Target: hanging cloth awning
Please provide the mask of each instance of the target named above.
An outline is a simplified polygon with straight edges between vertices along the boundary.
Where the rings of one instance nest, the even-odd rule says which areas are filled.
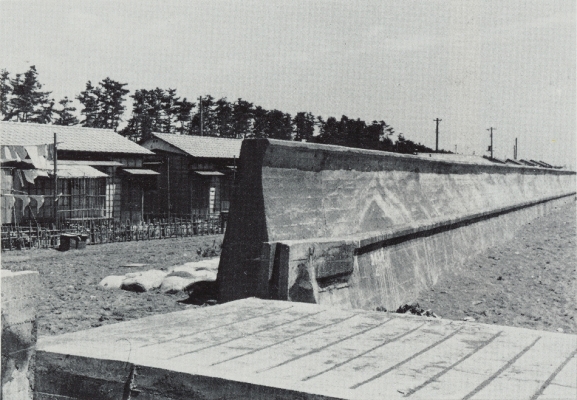
[[[16,162],[31,163],[36,169],[45,169],[49,168],[49,160],[54,159],[54,148],[53,144],[44,144],[40,145],[0,145],[0,158],[3,163]]]
[[[58,169],[57,173],[59,178],[65,179],[70,178],[97,178],[108,177],[108,175],[90,166],[86,165],[58,165]],[[50,174],[53,175],[53,171],[49,171]]]

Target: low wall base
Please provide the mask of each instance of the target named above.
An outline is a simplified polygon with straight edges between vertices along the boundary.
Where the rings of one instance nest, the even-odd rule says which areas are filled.
[[[442,274],[463,264],[471,257],[498,243],[512,239],[519,228],[529,222],[575,200],[575,195],[570,195],[514,210],[499,212],[454,224],[435,227],[425,231],[371,238],[288,241],[264,244],[261,260],[261,272],[259,297],[320,304],[348,308],[374,309],[379,306],[391,310],[414,300],[421,291],[434,285]]]

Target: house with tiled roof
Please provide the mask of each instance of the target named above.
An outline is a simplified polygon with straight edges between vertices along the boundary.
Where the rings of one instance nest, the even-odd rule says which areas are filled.
[[[154,152],[156,156],[152,162],[156,171],[160,173],[158,180],[158,196],[150,203],[145,205],[146,210],[150,209],[153,214],[161,216],[167,215],[178,216],[185,218],[202,218],[218,216],[228,212],[234,177],[242,140],[214,137],[153,133],[150,138],[143,142],[142,146]]]
[[[60,126],[45,124],[10,122],[0,122],[0,139],[2,162],[2,223],[83,223],[91,221],[139,222],[143,217],[143,204],[148,193],[155,188],[157,173],[144,167],[145,158],[155,154],[109,129],[99,129],[74,126]],[[58,188],[55,196],[54,189],[55,176]],[[43,162],[40,152],[48,157]]]

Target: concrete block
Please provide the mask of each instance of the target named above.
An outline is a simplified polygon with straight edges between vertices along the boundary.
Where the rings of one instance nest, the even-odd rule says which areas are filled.
[[[265,399],[324,399],[485,398],[527,399],[538,398],[576,398],[577,392],[575,381],[575,355],[577,336],[519,328],[358,310],[347,310],[310,304],[255,299],[251,298],[212,307],[149,317],[70,334],[43,337],[39,344],[37,398],[110,399]]]
[[[2,333],[1,342],[2,363],[1,368],[1,397],[5,399],[32,399],[34,384],[34,369],[37,335],[36,311],[37,305],[36,296],[38,289],[38,273],[30,271],[8,273],[3,271],[1,278],[2,299],[1,316]]]

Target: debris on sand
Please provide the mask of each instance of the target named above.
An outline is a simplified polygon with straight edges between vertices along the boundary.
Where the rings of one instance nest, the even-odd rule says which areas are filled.
[[[420,307],[418,303],[414,302],[415,303],[405,304],[398,308],[395,312],[397,313],[404,314],[409,313],[413,315],[423,316],[435,318],[442,318],[437,315],[430,309],[426,310]]]

